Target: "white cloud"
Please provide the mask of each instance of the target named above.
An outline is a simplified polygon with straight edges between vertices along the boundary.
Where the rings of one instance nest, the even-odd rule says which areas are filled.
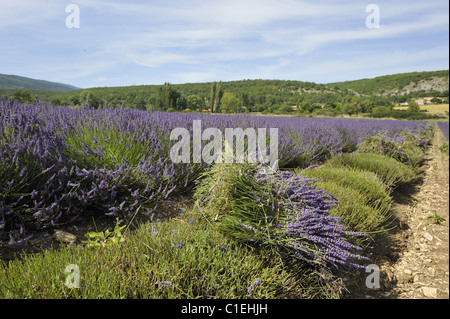
[[[419,19],[400,21],[398,23],[386,24],[382,23],[378,29],[370,29],[366,28],[363,21],[361,21],[361,27],[353,29],[341,29],[329,31],[328,29],[316,29],[312,32],[298,32],[294,30],[286,30],[276,33],[268,40],[275,44],[282,46],[289,47],[296,50],[300,54],[306,54],[325,46],[331,44],[338,42],[344,42],[362,40],[385,39],[403,36],[404,35],[415,35],[428,32],[432,29],[438,28],[442,29],[448,26],[448,13],[437,13],[426,16]]]
[[[41,0],[23,0],[19,1],[1,1],[0,6],[0,28],[7,26],[20,25],[30,25],[43,22],[53,16],[54,16],[60,6],[54,1],[45,2]]]
[[[425,48],[419,51],[411,51],[407,47],[393,51],[376,51],[358,52],[353,56],[349,56],[331,58],[311,64],[298,63],[297,67],[293,67],[290,71],[284,72],[290,79],[309,79],[313,81],[324,83],[339,81],[353,80],[397,73],[419,71],[425,71],[437,69],[448,69],[448,63],[443,66],[442,61],[448,60],[449,45],[440,45],[432,48]]]
[[[212,72],[201,72],[193,71],[191,72],[183,72],[177,73],[175,74],[176,80],[173,82],[180,83],[189,83],[204,82],[208,82],[217,80],[217,77],[216,73]]]
[[[447,44],[440,35],[448,32],[448,2],[441,0],[404,2],[381,0],[377,1],[381,10],[381,29],[366,29],[366,4],[359,1],[285,0],[175,0],[125,1],[79,0],[64,3],[59,1],[30,0],[12,1],[0,0],[0,35],[3,47],[0,51],[0,71],[26,70],[27,77],[39,73],[64,82],[79,81],[99,82],[120,78],[126,81],[140,77],[131,72],[150,72],[153,82],[159,76],[162,83],[171,79],[162,78],[169,76],[175,81],[202,81],[244,78],[293,78],[308,81],[316,72],[326,79],[327,71],[348,72],[342,78],[358,72],[357,66],[367,70],[373,63],[361,56],[399,57],[399,62],[406,57],[405,39],[417,42],[428,40],[437,34],[443,46]],[[81,29],[68,31],[64,26],[65,6],[71,2],[79,4],[81,17]],[[418,52],[412,52],[405,63],[426,65]],[[447,53],[430,52],[430,59],[441,60]],[[381,66],[382,62],[373,61],[374,65]],[[383,63],[393,66],[387,58]],[[383,49],[375,47],[374,42],[381,45]],[[113,74],[119,70],[128,74]]]

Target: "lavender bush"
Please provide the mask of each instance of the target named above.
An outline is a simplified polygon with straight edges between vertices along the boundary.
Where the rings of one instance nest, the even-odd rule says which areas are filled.
[[[438,122],[437,124],[439,128],[442,132],[447,142],[449,139],[449,122]]]
[[[177,127],[187,128],[192,134],[193,120],[201,120],[203,129],[210,127],[222,129],[238,127],[279,128],[279,155],[281,167],[306,166],[322,161],[332,154],[354,150],[366,136],[382,131],[389,136],[396,136],[405,130],[416,131],[424,127],[423,122],[408,122],[392,121],[264,117],[168,113],[112,108],[95,110],[87,108],[74,109],[48,105],[44,103],[27,104],[1,99],[0,105],[0,243],[18,244],[40,230],[53,227],[95,214],[103,214],[127,219],[138,212],[150,212],[159,201],[181,192],[189,192],[195,185],[195,181],[210,167],[204,163],[173,164],[168,154],[173,143],[169,138],[171,130]]]

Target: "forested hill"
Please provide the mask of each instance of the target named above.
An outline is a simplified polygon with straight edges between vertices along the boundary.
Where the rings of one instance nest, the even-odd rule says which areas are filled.
[[[449,83],[449,70],[441,70],[443,71],[423,72],[415,72],[381,76],[370,79],[363,79],[352,81],[329,83],[328,86],[343,90],[349,89],[360,95],[379,95],[383,96],[392,95],[407,95],[413,92],[424,92],[429,93],[433,91],[440,92],[448,91]]]
[[[80,88],[69,85],[60,83],[34,79],[15,75],[10,75],[0,74],[0,89],[4,90],[7,89],[37,90],[59,91],[57,92],[66,91],[76,90]]]
[[[0,96],[11,96],[17,100],[28,101],[35,97],[55,104],[79,106],[86,105],[96,108],[104,105],[121,107],[170,111],[178,111],[189,110],[194,111],[209,110],[213,112],[239,112],[243,111],[275,113],[284,113],[298,110],[309,113],[319,110],[330,113],[344,112],[351,113],[365,113],[370,112],[377,106],[394,106],[412,99],[424,97],[434,97],[437,103],[448,103],[449,70],[428,72],[417,72],[389,75],[368,79],[352,81],[321,84],[310,82],[287,80],[265,80],[259,79],[224,82],[148,85],[117,87],[101,87],[62,92],[30,90],[26,91],[0,90]]]

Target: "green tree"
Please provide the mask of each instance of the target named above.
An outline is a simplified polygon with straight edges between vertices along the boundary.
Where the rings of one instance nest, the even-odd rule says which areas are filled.
[[[146,100],[143,98],[139,98],[136,103],[135,105],[136,109],[145,110],[147,109]]]
[[[60,99],[58,98],[54,98],[51,100],[51,104],[54,105],[60,105],[62,104]]]
[[[187,96],[187,108],[191,109],[192,110],[202,110],[204,105],[204,101],[203,100],[199,95],[194,94]]]
[[[177,104],[177,102],[181,102],[180,97],[181,97],[181,93],[176,90],[170,83],[167,82],[159,88],[158,92],[159,94],[157,103],[156,103],[159,108],[163,110],[166,110],[170,108],[176,110],[178,109]],[[183,103],[179,103],[181,108]]]
[[[211,112],[216,113],[220,111],[221,104],[221,100],[223,96],[224,92],[223,90],[223,86],[222,82],[217,83],[215,82],[211,91],[211,93],[214,92],[214,96],[212,99],[212,104],[211,102],[212,107],[211,108]]]
[[[221,100],[221,111],[224,113],[236,113],[241,105],[241,100],[234,95],[234,94],[229,92],[225,92]]]
[[[250,106],[250,99],[248,93],[244,92],[243,94],[242,92],[242,105],[246,107]]]
[[[432,103],[436,104],[440,104],[442,103],[441,99],[437,98],[438,97],[434,97],[429,101]]]
[[[392,109],[391,107],[387,106],[377,106],[373,108],[371,112],[374,117],[378,117],[379,118],[384,117],[388,117],[391,115]]]
[[[317,106],[315,103],[311,103],[308,101],[304,101],[300,103],[300,111],[304,113],[312,113]]]
[[[83,90],[80,94],[80,101],[81,105],[93,107],[93,108],[98,109],[99,105],[99,98],[94,95],[94,94],[87,90]]]
[[[75,106],[75,105],[79,105],[80,104],[80,100],[78,96],[72,96],[68,98],[69,103],[70,103]]]
[[[11,98],[14,100],[16,100],[22,103],[29,102],[31,102],[32,98],[29,92],[25,90],[19,90],[15,92]]]
[[[408,112],[414,114],[415,114],[419,113],[420,109],[420,108],[419,104],[412,99],[408,100]]]
[[[175,106],[176,110],[180,111],[187,108],[187,99],[181,93],[177,92],[178,94],[176,100]]]
[[[353,96],[350,101],[351,102],[344,103],[341,108],[341,110],[342,112],[350,115],[351,117],[353,114],[357,114],[361,112],[361,106],[359,97]]]
[[[209,105],[211,112],[214,112],[214,107],[216,95],[216,91],[217,85],[215,81],[211,86],[210,95],[210,103]]]

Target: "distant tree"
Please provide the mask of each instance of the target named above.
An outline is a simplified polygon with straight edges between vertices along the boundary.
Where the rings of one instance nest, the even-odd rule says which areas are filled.
[[[246,107],[250,106],[250,101],[248,93],[244,92],[242,95],[242,105]]]
[[[218,82],[220,83],[216,84],[215,93],[214,103],[213,107],[212,112],[216,113],[220,111],[221,105],[221,100],[223,96],[224,92],[223,90],[223,86],[222,82]]]
[[[75,106],[75,105],[79,105],[80,104],[80,100],[78,96],[72,96],[68,98],[69,103],[70,103]]]
[[[178,94],[176,99],[175,108],[180,111],[187,108],[187,100],[181,93],[177,92]]]
[[[204,102],[202,98],[198,95],[194,94],[187,96],[187,108],[191,109],[192,110],[202,110],[203,108]]]
[[[342,105],[341,110],[342,112],[350,115],[351,117],[353,114],[357,114],[360,113],[362,109],[361,107],[361,103],[359,98],[355,96],[353,96],[350,101]]]
[[[29,92],[25,90],[19,90],[15,92],[11,98],[14,100],[16,100],[22,103],[29,102],[31,102],[32,98]]]
[[[93,108],[98,109],[99,105],[99,98],[94,95],[94,94],[87,90],[83,90],[80,94],[80,103],[85,106],[89,106]]]
[[[225,92],[221,100],[221,111],[224,113],[236,113],[240,107],[241,105],[241,100],[234,95],[234,94],[229,92]]]
[[[377,106],[373,108],[371,112],[372,114],[372,116],[380,118],[384,117],[388,117],[391,115],[392,109],[391,107],[387,106]]]
[[[442,103],[441,99],[437,98],[438,97],[434,97],[429,101],[435,104],[438,104]]]
[[[344,113],[345,113],[351,116],[354,114],[358,114],[361,110],[361,108],[357,100],[359,99],[355,97],[356,98],[352,98],[352,100],[350,103],[346,103],[342,104],[341,108],[341,112]]]
[[[217,85],[215,81],[211,86],[210,95],[210,103],[209,105],[211,112],[214,112],[214,108],[216,95],[216,91]]]
[[[310,101],[304,101],[300,103],[300,111],[304,113],[312,113],[316,107],[317,106],[313,103],[308,102]]]
[[[284,114],[293,112],[293,110],[292,106],[291,106],[287,104],[283,104],[279,106],[278,111],[280,113]]]
[[[57,106],[55,105],[60,105],[62,104],[60,99],[58,98],[54,98],[51,100],[51,104]]]
[[[138,99],[135,105],[136,109],[145,110],[147,109],[146,100],[142,98]]]
[[[372,110],[374,106],[374,101],[370,99],[364,99],[361,104],[361,112],[364,113],[370,113]]]
[[[166,82],[164,85],[160,86],[158,91],[159,95],[156,103],[159,109],[166,110],[169,108],[176,109],[174,110],[178,109],[177,104],[177,102],[182,102],[178,100],[181,96],[181,93],[176,90],[171,84]]]
[[[419,104],[412,99],[408,100],[408,112],[414,114],[415,114],[419,113],[420,109],[420,108]]]

